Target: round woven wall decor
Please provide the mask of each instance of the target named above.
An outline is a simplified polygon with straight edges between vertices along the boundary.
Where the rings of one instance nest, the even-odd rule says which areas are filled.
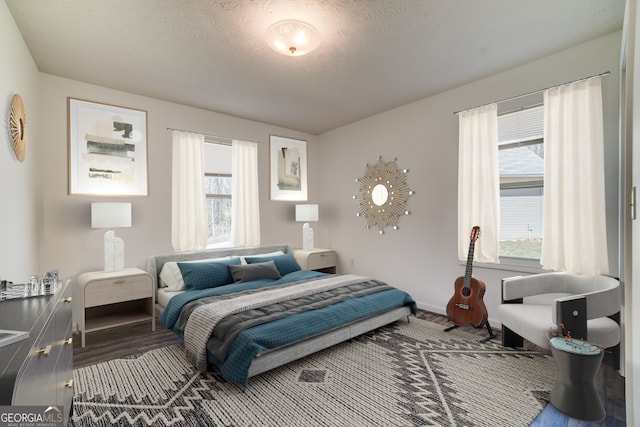
[[[12,100],[10,112],[9,123],[10,132],[13,143],[13,147],[17,159],[21,162],[24,160],[26,152],[26,134],[25,130],[26,126],[25,111],[23,100],[19,94],[15,94]]]

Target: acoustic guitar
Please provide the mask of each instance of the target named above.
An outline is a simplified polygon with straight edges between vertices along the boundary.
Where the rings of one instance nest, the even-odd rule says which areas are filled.
[[[454,287],[455,291],[453,296],[447,305],[447,315],[450,321],[459,326],[471,326],[479,328],[486,324],[488,319],[488,314],[487,309],[483,301],[483,297],[486,290],[486,286],[484,282],[472,277],[472,270],[475,242],[479,236],[480,230],[480,226],[474,226],[471,232],[469,249],[465,273],[464,277],[459,277],[455,280]]]

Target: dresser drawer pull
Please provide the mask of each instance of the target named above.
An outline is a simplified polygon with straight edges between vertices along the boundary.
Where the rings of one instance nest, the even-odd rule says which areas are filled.
[[[52,345],[48,345],[43,349],[41,349],[36,352],[38,353],[44,357],[48,357],[50,354],[52,347]]]
[[[73,388],[73,379],[70,380],[64,384],[65,388]]]
[[[72,337],[64,341],[64,345],[72,345],[73,339]]]
[[[63,299],[64,303],[71,303],[72,301],[72,297],[67,297],[69,298],[65,298],[64,301]]]
[[[126,283],[126,280],[122,279],[118,280],[115,280],[113,283],[117,285]]]

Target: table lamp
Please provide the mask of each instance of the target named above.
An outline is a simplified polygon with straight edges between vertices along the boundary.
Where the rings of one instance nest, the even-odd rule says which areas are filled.
[[[296,222],[306,222],[303,225],[303,243],[302,250],[310,250],[314,248],[314,238],[313,229],[310,227],[308,222],[313,222],[318,221],[318,204],[304,204],[295,206]]]
[[[131,203],[91,203],[91,220],[92,228],[106,228],[111,229],[116,228],[131,227],[132,222],[131,217]],[[114,230],[108,230],[104,236],[104,271],[108,272],[115,271],[120,271],[124,269],[124,244],[121,238],[115,237]]]

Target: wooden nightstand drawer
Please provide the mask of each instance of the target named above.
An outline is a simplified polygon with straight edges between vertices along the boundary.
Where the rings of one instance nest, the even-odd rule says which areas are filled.
[[[313,252],[309,253],[307,260],[308,270],[315,270],[330,267],[335,267],[337,262],[336,255],[335,251],[325,251],[321,252]]]
[[[335,274],[336,272],[337,257],[335,251],[326,249],[313,248],[315,249],[308,250],[296,249],[292,251],[295,258],[298,263],[303,270],[315,270]]]
[[[93,280],[85,286],[85,307],[91,307],[151,297],[153,291],[151,278],[146,275],[140,275],[136,276],[132,276],[102,279]]]

